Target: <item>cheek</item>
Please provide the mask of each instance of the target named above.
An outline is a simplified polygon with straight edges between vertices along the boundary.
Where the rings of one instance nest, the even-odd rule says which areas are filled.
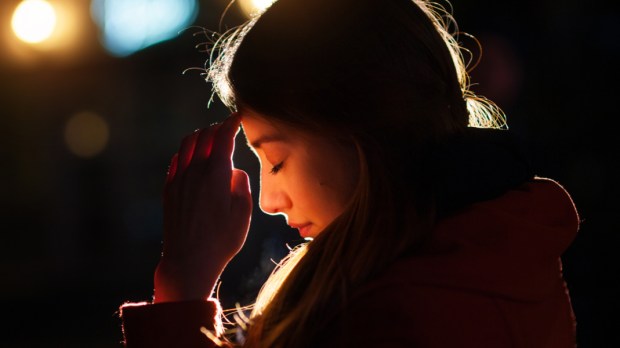
[[[304,167],[304,172],[309,183],[306,190],[307,197],[312,197],[312,203],[320,215],[333,219],[343,212],[345,207],[351,198],[357,181],[358,174],[354,160],[331,148],[329,152],[322,152],[332,154],[335,156],[323,156],[317,160],[317,158],[310,158],[306,163],[311,164]]]
[[[341,205],[348,203],[357,182],[358,174],[353,165],[343,161],[333,161],[330,165],[328,169],[317,174],[320,179],[318,183],[321,188],[330,198],[330,200],[337,202]]]
[[[314,209],[313,211],[316,218],[326,225],[342,213],[350,197],[350,191],[341,185],[344,183],[338,178],[331,176],[319,176],[317,181],[310,185],[305,193],[307,204],[311,205]]]

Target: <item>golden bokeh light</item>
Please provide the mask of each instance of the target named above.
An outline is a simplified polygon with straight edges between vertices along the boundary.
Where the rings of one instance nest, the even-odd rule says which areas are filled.
[[[251,17],[256,15],[262,12],[272,5],[276,0],[239,0],[238,3],[241,9],[247,17]]]
[[[106,148],[109,138],[109,126],[105,119],[95,113],[89,112],[82,112],[76,114],[70,118],[65,127],[64,136],[65,142],[69,150],[78,157],[89,158],[96,156]]]
[[[3,58],[15,66],[30,67],[40,64],[45,64],[51,61],[67,64],[79,61],[98,53],[100,49],[97,41],[91,38],[92,32],[84,29],[89,28],[90,17],[88,15],[89,3],[85,1],[50,0],[46,2],[52,5],[55,16],[55,24],[49,37],[40,42],[28,42],[18,36],[18,28],[23,28],[26,33],[30,21],[33,17],[17,15],[17,4],[32,2],[32,0],[21,1],[14,1],[15,5],[8,14],[8,30],[0,31],[0,44],[3,50]],[[11,21],[13,15],[15,29],[10,28]],[[21,16],[29,20],[16,20]],[[22,25],[16,25],[21,21]]]
[[[12,19],[12,27],[15,34],[19,39],[25,42],[34,44],[42,42],[49,38],[52,34],[56,26],[57,19],[55,10],[49,2],[42,0],[23,0],[17,7],[14,12]]]

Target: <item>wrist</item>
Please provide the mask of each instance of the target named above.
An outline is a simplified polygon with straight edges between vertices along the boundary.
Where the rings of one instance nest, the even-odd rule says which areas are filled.
[[[220,276],[221,270],[204,266],[198,270],[194,267],[183,267],[173,266],[161,260],[156,269],[154,277],[154,290],[153,303],[205,300],[210,298],[214,291]]]

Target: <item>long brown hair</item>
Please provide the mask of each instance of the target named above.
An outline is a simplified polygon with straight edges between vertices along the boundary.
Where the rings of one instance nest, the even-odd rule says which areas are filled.
[[[414,252],[431,232],[436,217],[435,194],[432,176],[426,165],[431,149],[469,127],[501,127],[504,123],[503,115],[489,100],[475,96],[469,89],[468,76],[459,45],[449,31],[450,15],[439,5],[423,0],[278,0],[262,14],[223,38],[211,64],[208,76],[221,100],[232,109],[249,108],[272,119],[309,132],[335,137],[357,148],[360,175],[353,195],[345,211],[314,240],[295,249],[281,264],[263,287],[255,305],[246,343],[251,346],[278,347],[303,347],[320,335],[326,323],[345,307],[351,294],[363,284],[379,274],[405,252]]]

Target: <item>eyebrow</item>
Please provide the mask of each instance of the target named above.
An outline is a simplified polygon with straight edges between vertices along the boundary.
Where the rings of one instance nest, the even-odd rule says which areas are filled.
[[[278,134],[266,134],[251,142],[250,143],[248,139],[248,145],[255,149],[260,149],[262,144],[273,142],[284,142],[286,139],[282,136]]]

